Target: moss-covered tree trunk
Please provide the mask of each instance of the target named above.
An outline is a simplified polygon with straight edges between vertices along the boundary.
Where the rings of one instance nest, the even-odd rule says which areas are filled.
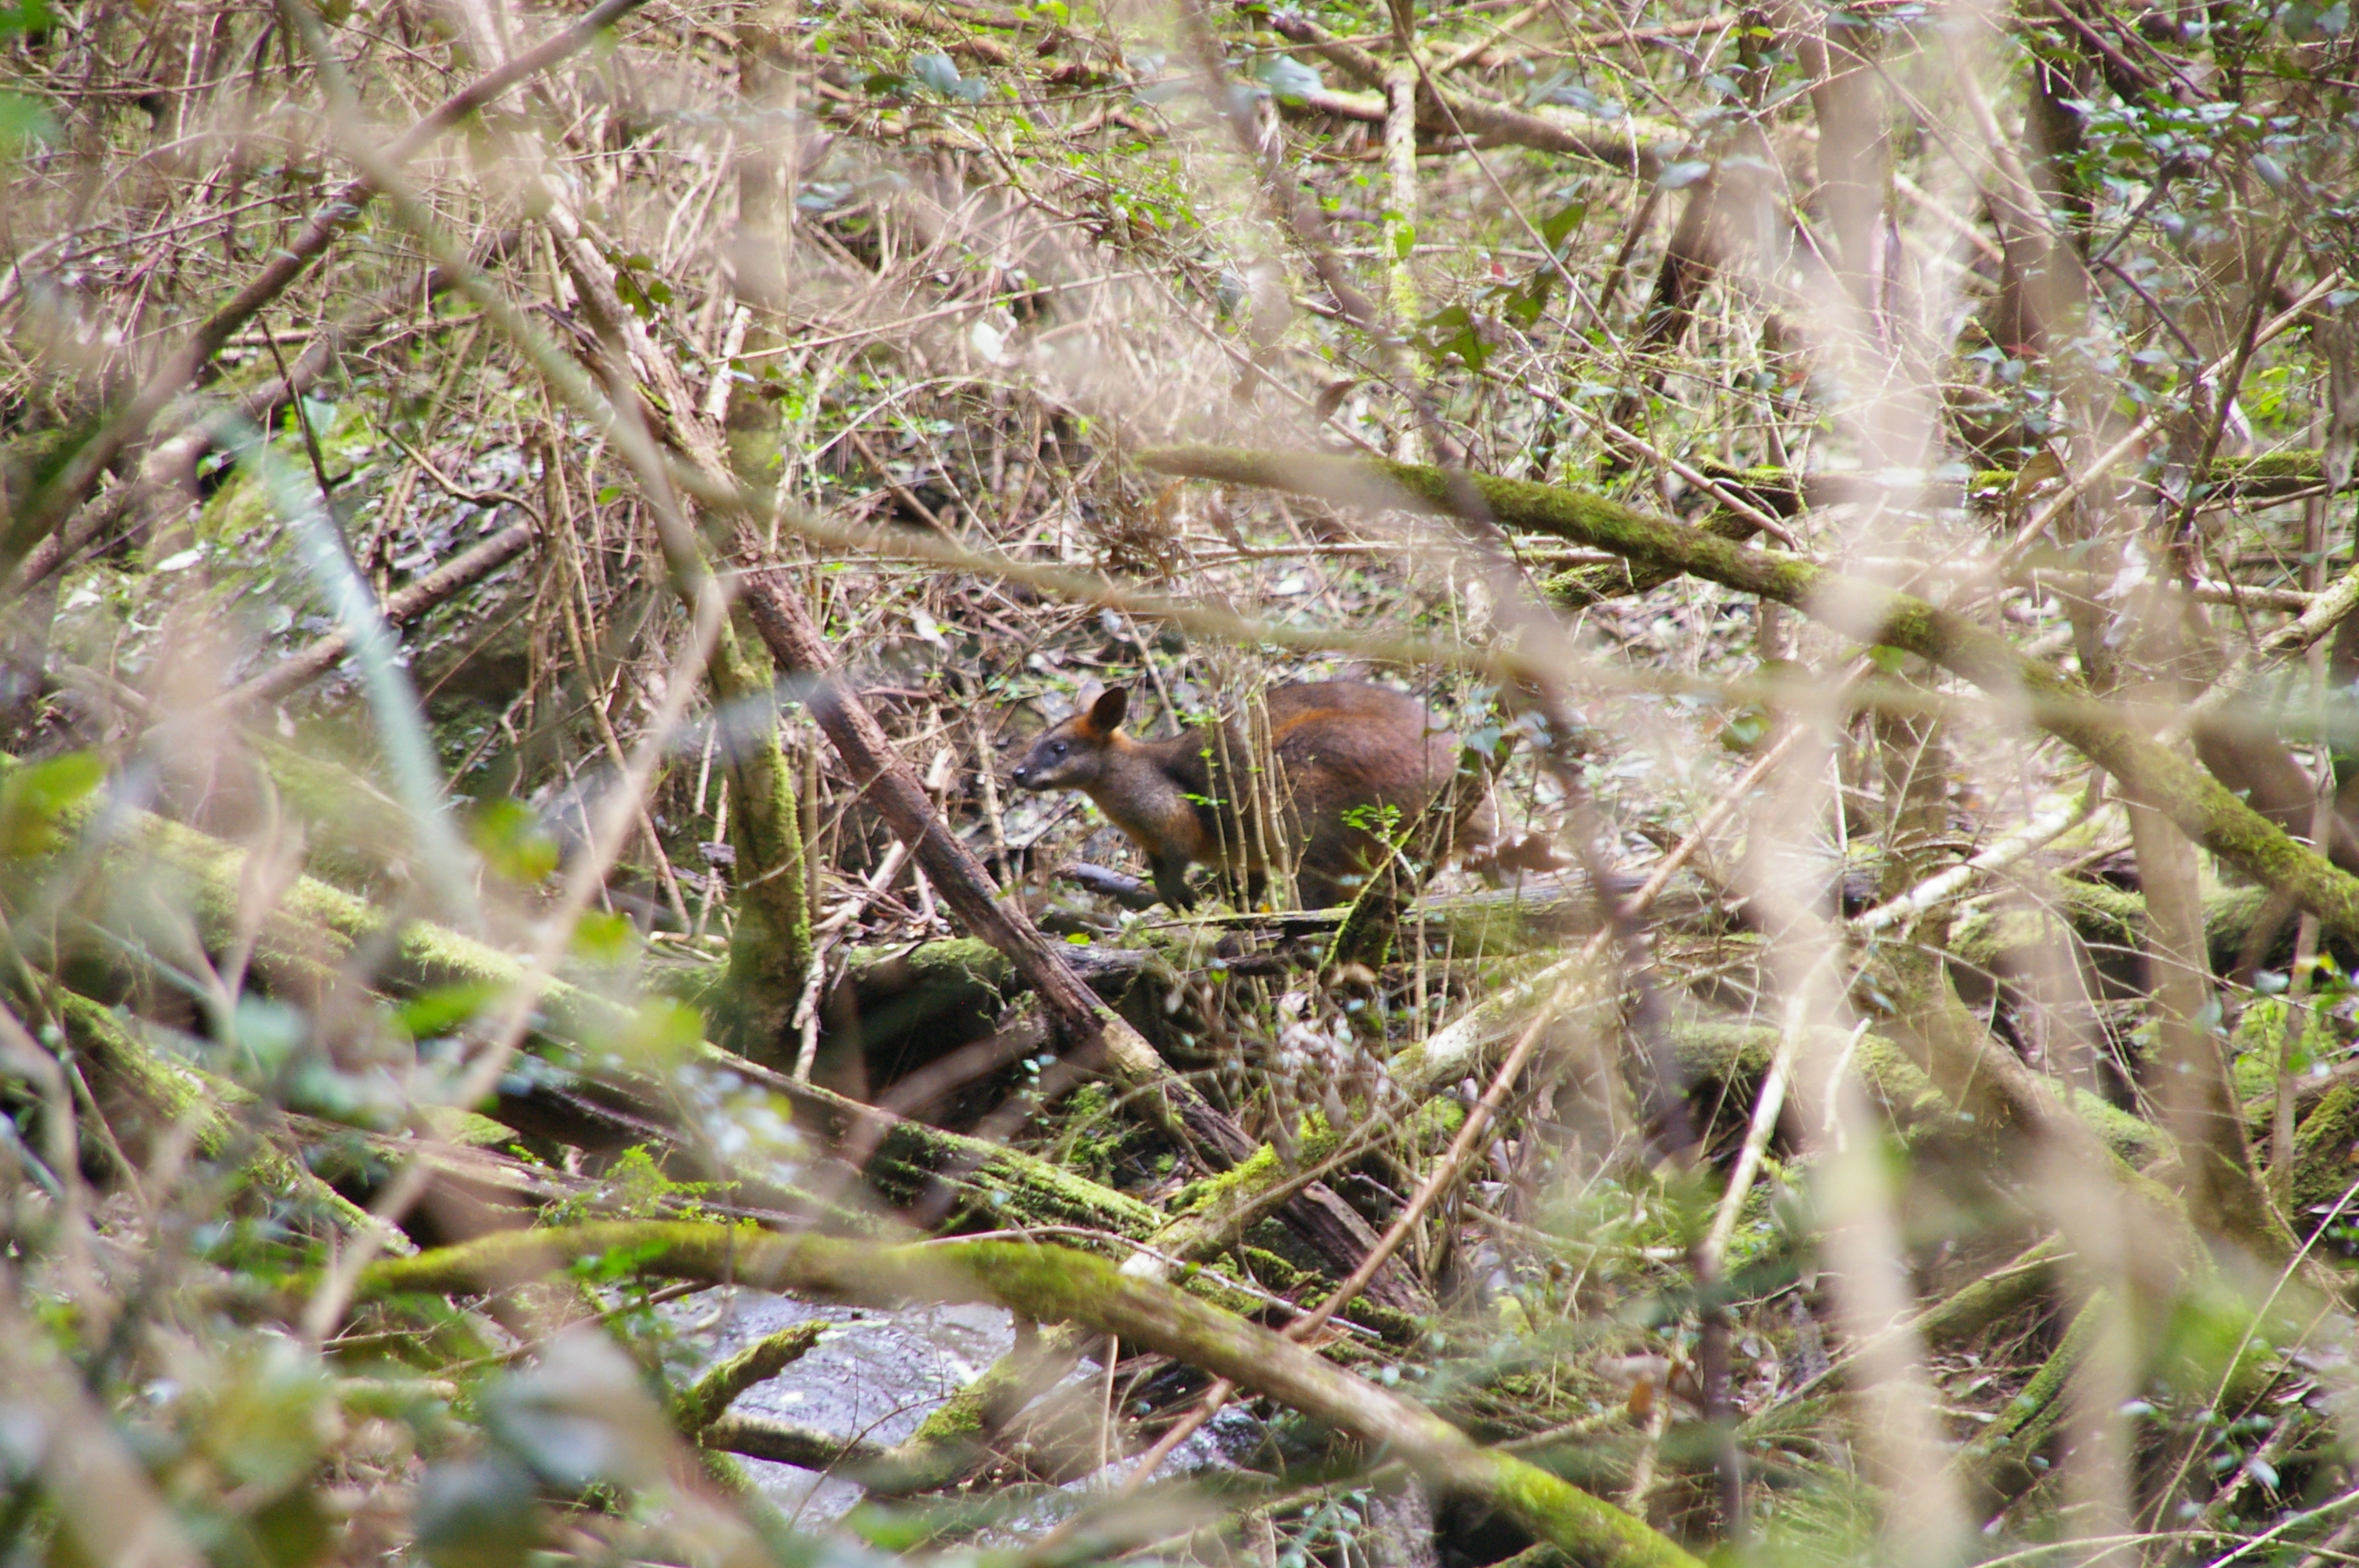
[[[773,672],[757,639],[742,639],[723,626],[709,670],[714,695],[724,714],[732,800],[729,839],[735,853],[736,924],[733,929],[728,968],[734,1008],[731,1043],[746,1056],[771,1065],[791,1065],[794,1051],[788,1040],[811,958],[809,883],[796,790],[771,700]],[[774,347],[776,313],[784,308],[792,149],[787,135],[794,79],[782,66],[793,17],[792,6],[750,5],[737,19],[738,90],[748,110],[736,162],[737,220],[728,245],[745,349]],[[779,481],[780,449],[775,406],[749,397],[731,397],[721,408],[721,434],[733,480],[750,496],[769,497]]]
[[[766,657],[724,625],[711,661],[710,676],[723,719],[733,806],[728,828],[735,857],[736,918],[729,955],[734,1044],[743,1054],[768,1065],[791,1065],[793,1050],[786,1044],[812,956],[805,854],[792,772],[780,742]]]

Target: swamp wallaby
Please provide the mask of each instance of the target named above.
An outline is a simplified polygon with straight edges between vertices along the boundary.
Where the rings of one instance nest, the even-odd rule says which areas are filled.
[[[1421,702],[1397,691],[1366,683],[1338,681],[1279,686],[1266,693],[1266,755],[1257,754],[1246,728],[1231,719],[1191,726],[1171,740],[1140,742],[1122,731],[1129,688],[1085,685],[1071,716],[1042,733],[1011,773],[1019,789],[1082,791],[1146,853],[1158,894],[1175,910],[1192,903],[1186,870],[1197,862],[1244,877],[1247,897],[1257,897],[1273,858],[1290,858],[1300,899],[1310,908],[1351,900],[1372,873],[1406,866],[1413,881],[1431,863],[1489,838],[1493,827],[1485,785],[1478,772],[1461,775],[1459,740],[1433,724]],[[1276,806],[1276,821],[1265,820],[1264,803]]]

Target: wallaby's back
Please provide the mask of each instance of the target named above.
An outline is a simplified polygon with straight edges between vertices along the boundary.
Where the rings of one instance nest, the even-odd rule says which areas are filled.
[[[1316,907],[1354,897],[1362,880],[1398,854],[1423,867],[1462,849],[1487,830],[1488,808],[1471,801],[1463,807],[1440,799],[1458,781],[1461,747],[1455,734],[1435,726],[1421,701],[1389,688],[1356,681],[1281,686],[1267,694],[1266,704],[1278,798],[1287,802],[1291,817],[1288,838],[1295,847],[1297,881],[1307,904]],[[1438,802],[1449,811],[1447,818],[1427,819]]]

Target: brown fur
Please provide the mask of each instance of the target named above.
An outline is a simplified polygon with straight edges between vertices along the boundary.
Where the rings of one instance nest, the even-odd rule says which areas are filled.
[[[1083,791],[1146,854],[1159,894],[1175,909],[1193,902],[1184,874],[1193,863],[1243,875],[1254,894],[1266,873],[1265,841],[1293,857],[1299,891],[1310,908],[1348,901],[1370,875],[1397,862],[1387,844],[1401,844],[1411,861],[1426,861],[1437,838],[1445,837],[1447,852],[1462,852],[1491,833],[1491,815],[1477,784],[1451,791],[1461,752],[1456,736],[1432,727],[1421,702],[1388,688],[1355,681],[1284,685],[1266,694],[1272,776],[1267,790],[1254,789],[1249,773],[1264,762],[1250,755],[1246,736],[1234,720],[1194,727],[1168,741],[1138,741],[1123,731],[1128,689],[1085,687],[1072,715],[1039,736],[1011,776],[1016,786],[1037,791],[1069,788]],[[1279,820],[1266,830],[1256,817],[1256,798],[1277,802]],[[1422,820],[1437,804],[1448,807],[1450,819],[1438,827]]]

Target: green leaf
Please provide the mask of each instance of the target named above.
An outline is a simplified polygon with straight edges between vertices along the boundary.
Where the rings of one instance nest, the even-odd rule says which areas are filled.
[[[306,1487],[290,1491],[249,1515],[245,1530],[258,1558],[271,1568],[304,1568],[321,1560],[339,1537],[341,1519],[331,1519],[319,1493]]]
[[[1252,71],[1255,79],[1282,103],[1299,103],[1310,94],[1321,91],[1324,81],[1317,70],[1284,55],[1273,55],[1260,59]]]
[[[872,1502],[863,1502],[844,1517],[842,1523],[869,1545],[886,1552],[906,1553],[938,1536],[941,1525],[930,1509],[883,1508]]]
[[[504,878],[527,886],[538,885],[556,870],[560,857],[560,847],[536,811],[519,800],[505,797],[479,805],[469,826],[471,840],[494,870]]]
[[[414,1522],[418,1542],[431,1568],[519,1568],[542,1538],[542,1525],[535,1505],[536,1481],[521,1464],[504,1455],[429,1465],[419,1485]]]
[[[289,1342],[263,1339],[234,1350],[220,1382],[204,1392],[204,1419],[198,1429],[201,1446],[229,1482],[264,1497],[277,1496],[309,1476],[321,1446],[320,1407],[327,1393],[326,1380],[316,1358]]]
[[[604,965],[619,962],[630,951],[635,934],[630,922],[621,914],[599,911],[586,912],[578,921],[572,933],[571,947],[575,956],[591,964]]]
[[[54,143],[58,138],[58,129],[41,101],[26,94],[9,91],[0,91],[0,148],[13,150],[29,142]]]
[[[432,988],[411,996],[394,1011],[393,1022],[414,1040],[447,1035],[479,1014],[504,989],[490,980],[475,980]]]
[[[1480,323],[1463,306],[1451,305],[1425,319],[1418,341],[1424,352],[1438,363],[1453,355],[1471,370],[1479,373],[1486,362],[1491,350],[1482,334]]]
[[[64,754],[13,770],[0,790],[0,858],[10,859],[49,853],[62,842],[58,824],[65,813],[96,789],[105,776],[105,762],[94,750]]]
[[[701,1039],[703,1022],[701,1012],[687,1003],[669,997],[650,997],[640,1003],[622,1038],[610,1043],[633,1069],[660,1077],[687,1060]]]
[[[1750,752],[1768,734],[1772,721],[1767,711],[1756,706],[1748,706],[1731,718],[1717,735],[1717,741],[1723,749],[1739,753]]]
[[[1585,220],[1589,204],[1585,199],[1576,198],[1543,218],[1538,227],[1542,239],[1549,247],[1555,248]]]
[[[609,1340],[584,1327],[557,1337],[531,1369],[504,1378],[485,1391],[483,1403],[486,1428],[501,1445],[553,1485],[572,1492],[596,1483],[630,1487],[648,1485],[663,1475],[668,1454],[662,1417],[644,1386],[638,1368]]]
[[[955,63],[947,55],[936,52],[915,57],[910,63],[911,73],[924,85],[940,95],[970,103],[980,102],[986,93],[986,84],[980,80],[963,77]]]
[[[1527,330],[1537,323],[1543,312],[1554,275],[1549,271],[1535,272],[1526,286],[1506,291],[1501,297],[1501,316]]]

